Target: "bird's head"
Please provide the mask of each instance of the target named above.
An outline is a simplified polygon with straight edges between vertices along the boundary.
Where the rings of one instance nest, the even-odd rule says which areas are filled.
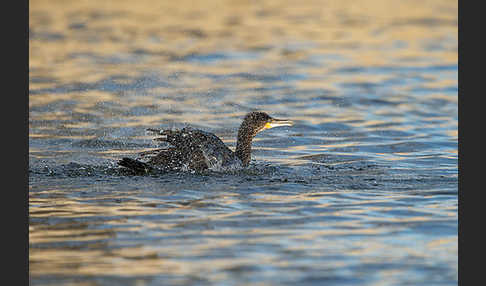
[[[282,126],[289,126],[294,125],[292,121],[284,119],[277,119],[270,116],[264,112],[249,112],[245,117],[243,121],[242,126],[254,136],[258,133],[264,130]]]

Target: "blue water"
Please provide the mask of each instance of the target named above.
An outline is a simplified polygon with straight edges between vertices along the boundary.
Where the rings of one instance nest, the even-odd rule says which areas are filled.
[[[458,213],[457,2],[432,1],[420,8],[409,2],[375,0],[364,3],[297,2],[229,3],[180,1],[176,3],[145,0],[140,2],[94,2],[72,3],[40,1],[30,3],[29,18],[29,268],[31,285],[456,285],[458,269],[457,247]],[[181,128],[188,125],[215,133],[231,148],[235,148],[236,131],[244,115],[251,110],[262,110],[275,117],[293,119],[294,126],[266,130],[255,137],[250,168],[236,172],[170,173],[147,176],[132,176],[116,165],[116,161],[157,147],[145,128]]]

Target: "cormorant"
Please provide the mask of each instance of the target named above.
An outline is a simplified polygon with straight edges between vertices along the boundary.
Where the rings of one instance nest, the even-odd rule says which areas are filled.
[[[128,158],[124,158],[117,163],[138,173],[146,174],[156,170],[191,170],[200,171],[208,169],[214,170],[235,169],[248,166],[251,159],[251,144],[253,137],[263,130],[281,126],[290,126],[294,123],[289,120],[277,119],[270,117],[266,112],[249,112],[245,117],[238,131],[236,147],[235,153],[231,150],[215,135],[211,133],[189,127],[186,127],[180,130],[168,130],[146,129],[160,136],[153,140],[167,142],[170,147],[140,153],[141,156],[150,156],[148,161],[144,162]]]

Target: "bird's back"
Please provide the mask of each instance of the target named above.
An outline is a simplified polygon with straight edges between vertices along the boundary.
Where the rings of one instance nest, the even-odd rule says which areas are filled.
[[[153,139],[155,140],[169,143],[169,147],[159,150],[159,152],[149,159],[147,163],[163,168],[176,170],[180,169],[185,170],[198,170],[211,169],[215,170],[238,164],[239,160],[231,150],[214,134],[189,127],[178,130],[165,130],[161,131],[151,129],[152,132],[156,132],[159,137]]]

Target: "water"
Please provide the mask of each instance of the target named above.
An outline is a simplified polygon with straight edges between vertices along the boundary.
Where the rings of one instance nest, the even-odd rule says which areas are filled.
[[[457,247],[458,215],[457,1],[307,1],[224,2],[214,1],[30,1],[29,28],[29,274],[32,285],[442,285],[457,285],[458,266]],[[116,161],[156,147],[145,128],[181,128],[188,124],[214,133],[233,149],[237,130],[245,113],[258,109],[275,117],[292,119],[296,125],[264,131],[254,139],[251,168],[238,172],[172,173],[150,176],[129,176],[116,165]]]

